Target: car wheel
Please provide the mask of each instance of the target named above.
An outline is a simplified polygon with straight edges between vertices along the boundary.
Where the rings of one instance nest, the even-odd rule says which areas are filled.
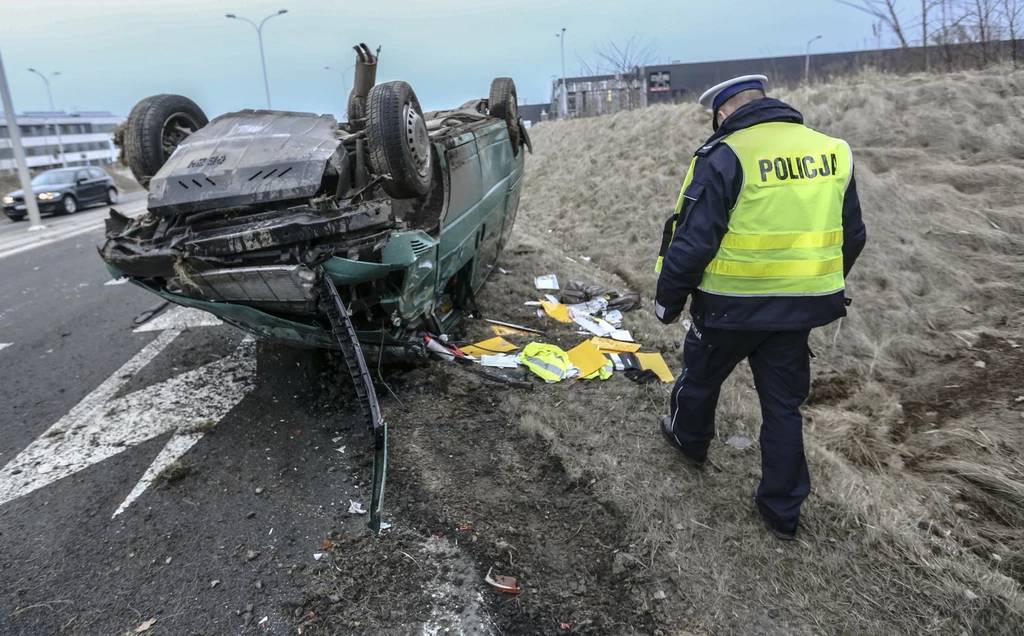
[[[433,152],[422,110],[415,94],[408,83],[401,81],[393,81],[376,85],[369,92],[367,99],[367,131],[370,163],[376,175],[391,177],[384,184],[385,191],[394,198],[414,198],[424,196],[430,191],[433,175]]]
[[[110,205],[114,205],[118,202],[119,196],[117,189],[113,187],[108,189],[106,202]]]
[[[126,123],[123,138],[125,160],[136,179],[143,187],[148,187],[150,179],[157,173],[178,146],[187,136],[209,123],[206,115],[193,101],[183,96],[171,94],[162,94],[145,98],[133,108]]]
[[[69,195],[65,195],[62,200],[62,209],[65,214],[70,215],[76,213],[78,210],[78,205],[76,200],[73,196]]]
[[[505,121],[514,153],[518,154],[520,143],[520,121],[518,113],[517,91],[514,82],[511,78],[495,78],[491,85],[488,103],[489,112],[491,116]]]

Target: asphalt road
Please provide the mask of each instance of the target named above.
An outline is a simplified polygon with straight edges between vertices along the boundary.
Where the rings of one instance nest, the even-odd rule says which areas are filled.
[[[93,209],[68,217],[44,219],[50,229],[29,239],[25,223],[0,222],[0,431],[0,635],[125,634],[156,618],[147,634],[297,633],[295,613],[302,607],[303,576],[330,531],[357,532],[365,518],[347,514],[349,499],[369,503],[360,432],[348,429],[359,421],[344,405],[331,413],[317,398],[317,358],[312,354],[258,345],[202,314],[168,309],[136,330],[133,319],[158,301],[132,284],[112,284],[97,251],[105,209]],[[114,207],[142,209],[141,197]]]

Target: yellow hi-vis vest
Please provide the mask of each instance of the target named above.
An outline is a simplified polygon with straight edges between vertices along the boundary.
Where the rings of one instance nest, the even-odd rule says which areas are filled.
[[[845,193],[853,172],[852,153],[846,141],[832,138],[799,124],[776,122],[761,124],[734,133],[722,140],[737,154],[743,171],[743,185],[734,208],[730,212],[728,230],[715,257],[705,270],[699,289],[709,293],[734,296],[791,296],[832,294],[844,289],[842,212]],[[698,156],[692,164],[677,206],[681,211]]]

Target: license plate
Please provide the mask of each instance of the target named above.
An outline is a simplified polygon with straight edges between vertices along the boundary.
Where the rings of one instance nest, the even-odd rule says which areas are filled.
[[[26,210],[26,206],[22,204],[23,205],[16,205],[15,208],[16,211],[22,211]]]

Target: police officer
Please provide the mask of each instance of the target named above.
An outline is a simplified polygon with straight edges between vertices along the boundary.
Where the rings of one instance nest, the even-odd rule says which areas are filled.
[[[762,479],[754,494],[754,504],[778,539],[795,540],[801,505],[810,492],[810,478],[803,448],[801,407],[810,388],[809,331],[846,315],[845,279],[867,240],[855,184],[852,151],[847,143],[803,126],[803,115],[787,104],[765,96],[766,76],[748,75],[721,83],[703,94],[699,103],[711,109],[713,134],[692,159],[673,217],[667,221],[658,268],[656,315],[665,325],[678,321],[688,298],[693,325],[685,337],[683,370],[671,392],[670,415],[661,422],[662,435],[691,465],[703,464],[715,432],[715,412],[721,385],[740,361],[749,360],[760,402],[763,420],[760,435]]]

